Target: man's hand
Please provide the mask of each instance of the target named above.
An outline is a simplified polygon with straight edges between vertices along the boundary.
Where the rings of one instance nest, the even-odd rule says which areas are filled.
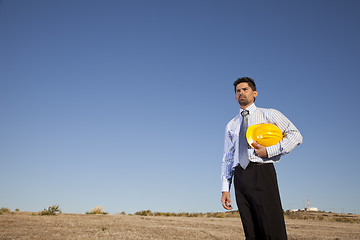
[[[222,192],[222,199],[221,197],[222,206],[227,210],[232,210],[231,202],[230,197],[230,193],[228,192]]]
[[[266,147],[261,145],[256,142],[253,142],[252,145],[254,148],[257,155],[262,158],[267,158],[268,156],[266,149]]]

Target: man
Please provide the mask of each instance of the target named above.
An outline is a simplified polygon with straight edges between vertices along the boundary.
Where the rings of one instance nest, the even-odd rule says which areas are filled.
[[[246,239],[287,239],[286,231],[283,213],[278,187],[276,174],[273,163],[278,162],[281,156],[288,153],[298,145],[302,143],[302,136],[295,126],[280,112],[273,109],[257,108],[254,103],[258,94],[254,80],[247,77],[237,79],[234,83],[235,95],[237,101],[240,105],[240,113],[231,120],[226,126],[224,155],[222,161],[222,196],[221,201],[224,208],[228,210],[232,209],[230,196],[229,192],[233,176],[234,180],[235,195],[245,234]],[[247,142],[245,135],[247,127],[263,123],[270,123],[279,127],[283,134],[283,138],[278,144],[268,147],[263,146],[257,143],[253,143],[254,148],[250,147]]]

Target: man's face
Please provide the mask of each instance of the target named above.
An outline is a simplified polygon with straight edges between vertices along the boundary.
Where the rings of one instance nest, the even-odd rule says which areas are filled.
[[[237,101],[240,105],[242,109],[245,109],[253,103],[258,94],[258,92],[257,91],[253,91],[246,82],[241,82],[243,83],[239,83],[236,87],[236,91],[235,89],[236,94],[235,96]]]

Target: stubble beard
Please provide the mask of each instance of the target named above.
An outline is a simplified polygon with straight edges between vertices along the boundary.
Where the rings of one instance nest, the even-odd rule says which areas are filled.
[[[239,102],[240,106],[246,106],[250,103],[249,102],[246,98],[242,99],[241,100],[239,96],[238,100],[238,104]]]

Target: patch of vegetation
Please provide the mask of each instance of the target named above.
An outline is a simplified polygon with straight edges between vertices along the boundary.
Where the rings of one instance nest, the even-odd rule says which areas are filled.
[[[61,208],[60,210],[59,205],[54,205],[49,207],[47,208],[49,209],[44,209],[43,211],[39,212],[39,215],[56,215],[56,213],[61,213]]]
[[[316,212],[304,211],[294,212],[290,211],[286,211],[284,214],[285,218],[292,219],[308,220],[319,221],[332,221],[350,223],[360,223],[360,219],[359,215],[349,214],[340,214],[324,212],[320,211]],[[144,216],[156,216],[187,217],[194,217],[229,218],[240,218],[238,211],[217,212],[213,213],[214,212],[206,213],[187,213],[185,212],[181,213],[159,212],[153,212],[150,210],[143,210],[135,213],[133,215]],[[128,215],[131,216],[131,214]]]
[[[360,219],[358,215],[348,214],[339,214],[328,212],[321,212],[323,211],[315,212],[311,212],[303,211],[295,212],[287,211],[283,213],[285,217],[291,219],[309,220],[330,221],[334,222],[333,221],[349,223],[360,223]]]
[[[86,214],[91,214],[95,215],[98,214],[102,215],[106,215],[109,213],[107,212],[86,212]]]
[[[143,216],[153,216],[180,217],[207,217],[224,218],[233,217],[237,218],[240,217],[238,211],[223,212],[209,213],[189,213],[185,212],[181,213],[159,212],[153,212],[150,210],[144,210],[134,213],[134,215]]]
[[[12,211],[8,208],[2,207],[0,210],[0,214],[7,213],[7,212],[11,212]]]
[[[98,207],[94,207],[90,212],[86,212],[86,214],[100,214],[105,215],[109,213],[105,212],[104,212],[103,208],[100,206]]]

